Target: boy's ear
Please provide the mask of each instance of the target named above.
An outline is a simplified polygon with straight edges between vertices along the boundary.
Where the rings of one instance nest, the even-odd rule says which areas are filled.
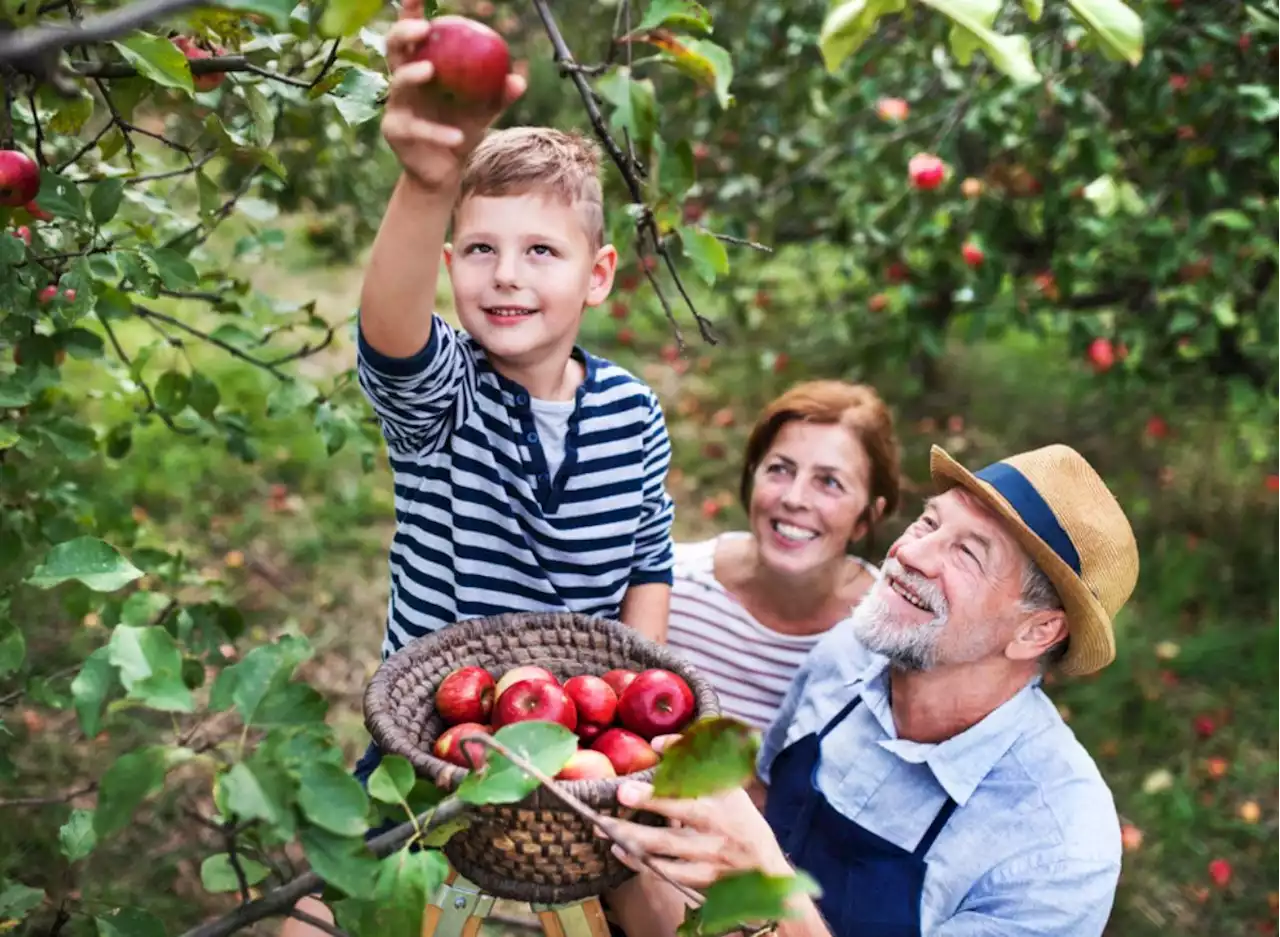
[[[447,242],[443,246],[442,255],[446,270],[450,270],[453,256],[452,244]]]
[[[596,253],[592,269],[589,290],[586,300],[586,305],[590,307],[602,304],[607,298],[612,289],[618,261],[618,252],[612,244],[605,244]]]

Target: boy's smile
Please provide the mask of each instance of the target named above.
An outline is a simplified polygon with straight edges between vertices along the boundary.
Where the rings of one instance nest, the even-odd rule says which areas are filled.
[[[454,242],[445,251],[460,324],[485,350],[500,373],[526,386],[533,396],[560,396],[565,389],[563,380],[585,307],[604,302],[612,285],[617,253],[610,245],[594,250],[579,209],[565,201],[536,192],[517,195],[468,197],[457,207]]]

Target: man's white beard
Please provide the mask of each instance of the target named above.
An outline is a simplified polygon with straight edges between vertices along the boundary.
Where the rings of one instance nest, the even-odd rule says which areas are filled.
[[[888,557],[883,564],[882,573],[887,576],[891,574],[927,604],[935,616],[930,622],[916,623],[903,617],[891,609],[887,595],[891,588],[887,581],[879,583],[865,596],[853,612],[851,626],[855,636],[868,649],[885,657],[893,664],[903,669],[921,671],[930,669],[938,664],[940,639],[949,615],[948,605],[940,590],[929,580],[908,572],[894,559]]]

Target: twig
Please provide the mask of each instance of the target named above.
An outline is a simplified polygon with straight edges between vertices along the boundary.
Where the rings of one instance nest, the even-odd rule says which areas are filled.
[[[29,88],[27,94],[35,133],[34,150],[37,163],[42,168],[47,168],[47,163],[43,151],[43,132],[39,117],[34,86]]]
[[[323,878],[309,870],[298,877],[248,904],[240,906],[228,914],[187,931],[180,937],[226,937],[258,921],[272,917],[289,916],[299,899],[321,888],[324,884]],[[369,841],[367,847],[374,856],[382,858],[392,853],[420,832],[426,833],[460,818],[469,809],[467,804],[453,796],[445,798],[433,808]]]
[[[98,786],[97,782],[93,782],[82,788],[56,795],[40,797],[24,797],[5,799],[0,799],[0,808],[53,805],[66,803],[78,797],[90,794],[97,790]]]
[[[108,133],[116,127],[116,122],[112,120],[105,124],[96,135],[85,143],[70,157],[53,170],[56,174],[60,174],[73,165],[98,143]],[[132,151],[132,141],[125,135],[126,144]],[[108,107],[114,109],[114,104],[107,99]]]
[[[216,305],[223,301],[222,297],[213,293],[198,291],[185,291],[173,290],[165,288],[157,288],[157,293],[167,297],[181,299],[198,300],[208,302]]]
[[[236,841],[237,829],[234,823],[227,821],[221,827],[229,863],[236,877],[240,892],[242,906],[246,905],[252,900],[246,875],[237,852],[237,845]]]
[[[711,344],[717,343],[708,321],[697,310],[684,288],[674,263],[664,243],[653,215],[645,201],[643,187],[637,174],[637,162],[622,150],[609,132],[585,73],[575,60],[562,35],[547,0],[532,0],[553,47],[554,58],[562,73],[571,79],[579,93],[594,131],[622,175],[633,203],[644,208],[636,222],[639,239],[642,245],[646,235],[656,251],[664,258],[681,294],[693,315],[704,340]],[[673,311],[656,278],[642,264],[668,319],[675,325]],[[677,345],[683,349],[684,344],[680,329],[675,327]]]
[[[71,675],[78,672],[80,665],[76,664],[54,672],[44,679],[51,682]],[[0,698],[0,708],[9,705],[21,698],[26,694],[26,688],[24,687],[13,691]]]
[[[187,167],[180,169],[128,177],[123,180],[127,184],[131,185],[192,174],[208,163],[218,155],[216,150],[205,154]],[[125,140],[129,139],[126,133]]]
[[[294,908],[287,915],[335,937],[349,937],[351,936],[340,928],[304,911]]]
[[[696,226],[696,230],[710,235],[718,240],[737,245],[744,246],[763,252],[772,253],[773,249],[766,245],[746,239],[713,231],[701,226]]]
[[[685,897],[699,907],[705,900],[700,893],[672,879],[653,863],[646,851],[623,834],[619,833],[617,820],[599,813],[565,790],[555,781],[526,759],[515,753],[503,743],[485,733],[475,733],[462,737],[459,742],[475,741],[485,745],[507,758],[517,767],[537,780],[551,793],[563,802],[571,809],[600,829],[627,853],[677,889]]]
[[[165,412],[159,408],[151,390],[144,380],[139,376],[137,382],[147,401],[147,412],[156,414],[169,429],[179,435],[194,435],[194,430],[177,426]],[[132,368],[132,361],[124,350],[108,320],[99,310],[96,315],[116,353],[127,368]]]
[[[131,137],[123,128],[124,119],[111,98],[108,87],[102,79],[94,79],[95,84],[108,108],[113,121],[108,125],[108,129],[113,126],[120,126],[130,167],[136,171],[136,159],[135,146]]]
[[[288,381],[290,376],[279,370],[275,363],[263,360],[250,355],[233,345],[212,335],[187,324],[174,317],[134,303],[133,308],[134,314],[143,319],[151,319],[165,323],[216,346],[235,357],[265,370],[281,381]]]

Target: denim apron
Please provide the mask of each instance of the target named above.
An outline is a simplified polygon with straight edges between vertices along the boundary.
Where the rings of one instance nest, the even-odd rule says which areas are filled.
[[[921,904],[927,864],[924,858],[957,806],[949,797],[913,852],[908,851],[873,834],[837,811],[817,788],[821,741],[862,701],[859,696],[842,709],[817,735],[809,734],[786,747],[772,762],[765,816],[792,864],[809,873],[824,890],[817,906],[836,937],[921,937]]]

